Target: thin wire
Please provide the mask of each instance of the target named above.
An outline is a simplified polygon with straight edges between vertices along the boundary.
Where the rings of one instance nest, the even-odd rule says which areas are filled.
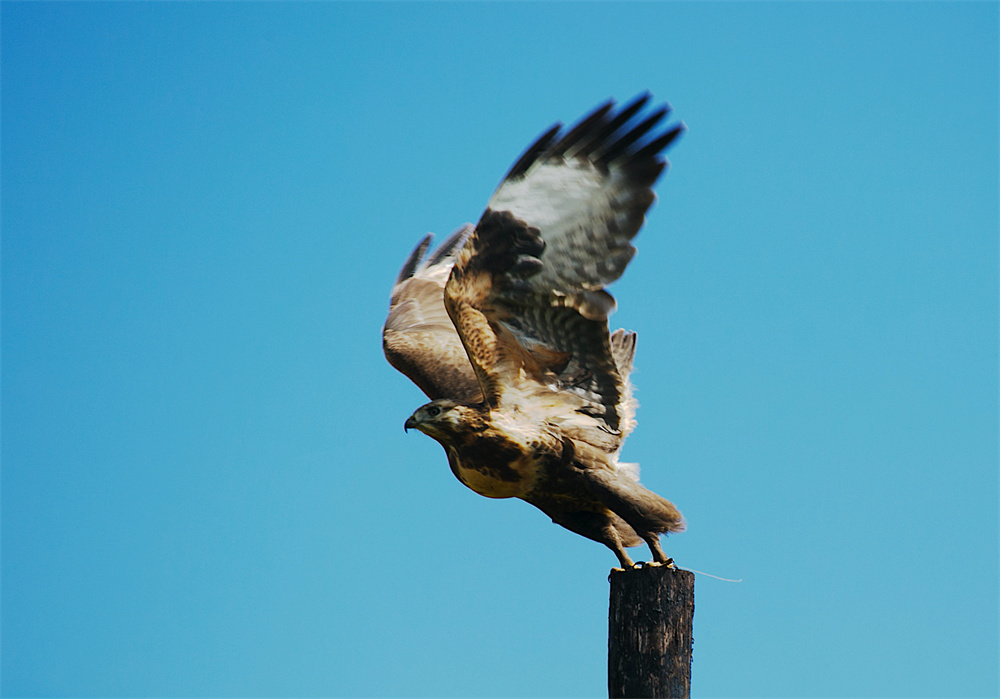
[[[743,582],[743,579],[729,579],[699,571],[692,569],[687,569],[677,568],[681,570],[686,570],[690,572],[705,576],[716,579],[722,581],[735,583],[739,583]]]

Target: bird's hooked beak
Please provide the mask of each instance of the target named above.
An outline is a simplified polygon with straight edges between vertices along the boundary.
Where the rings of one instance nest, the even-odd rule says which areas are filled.
[[[412,428],[416,428],[418,423],[412,415],[404,422],[404,432],[408,432],[408,430]]]

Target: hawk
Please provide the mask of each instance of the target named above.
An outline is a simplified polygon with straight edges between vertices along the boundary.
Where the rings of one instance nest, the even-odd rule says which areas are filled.
[[[407,259],[392,289],[390,309],[383,331],[383,347],[389,363],[413,381],[431,400],[406,419],[405,429],[415,428],[442,444],[453,474],[467,487],[488,498],[519,498],[537,507],[559,525],[611,548],[624,568],[634,567],[625,549],[646,542],[657,564],[671,564],[660,545],[659,534],[683,531],[684,519],[672,503],[640,485],[638,465],[619,461],[622,444],[635,425],[635,405],[629,381],[637,335],[621,329],[609,334],[608,318],[616,303],[604,287],[620,277],[635,252],[632,241],[655,197],[652,188],[668,163],[661,154],[685,128],[681,123],[668,128],[660,124],[671,109],[665,105],[648,112],[648,92],[619,108],[609,99],[565,132],[558,123],[533,142],[507,173],[475,226],[465,224],[428,257],[431,235],[424,237]]]

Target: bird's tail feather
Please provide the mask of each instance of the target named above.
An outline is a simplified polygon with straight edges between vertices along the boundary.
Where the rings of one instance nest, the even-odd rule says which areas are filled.
[[[684,531],[685,525],[682,515],[671,502],[644,487],[627,476],[608,469],[588,469],[584,472],[589,488],[610,510],[618,515],[641,535],[646,534],[673,533]]]

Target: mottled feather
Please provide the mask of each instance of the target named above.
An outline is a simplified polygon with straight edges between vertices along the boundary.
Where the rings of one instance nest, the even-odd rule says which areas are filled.
[[[661,533],[683,531],[683,519],[673,504],[639,484],[639,466],[618,460],[623,440],[635,425],[635,405],[630,382],[637,335],[621,329],[609,335],[607,320],[616,303],[604,287],[620,277],[635,251],[632,243],[654,198],[652,187],[667,164],[660,154],[684,127],[659,128],[670,108],[662,107],[642,116],[651,96],[645,93],[620,109],[610,99],[565,132],[558,124],[542,134],[518,159],[498,187],[477,225],[460,229],[427,259],[431,236],[425,237],[406,261],[393,289],[390,312],[382,336],[387,359],[432,398],[405,422],[442,443],[455,476],[473,491],[492,498],[518,497],[536,506],[565,528],[609,546],[624,566],[633,564],[623,548],[647,542],[657,562],[669,562],[657,541]]]

